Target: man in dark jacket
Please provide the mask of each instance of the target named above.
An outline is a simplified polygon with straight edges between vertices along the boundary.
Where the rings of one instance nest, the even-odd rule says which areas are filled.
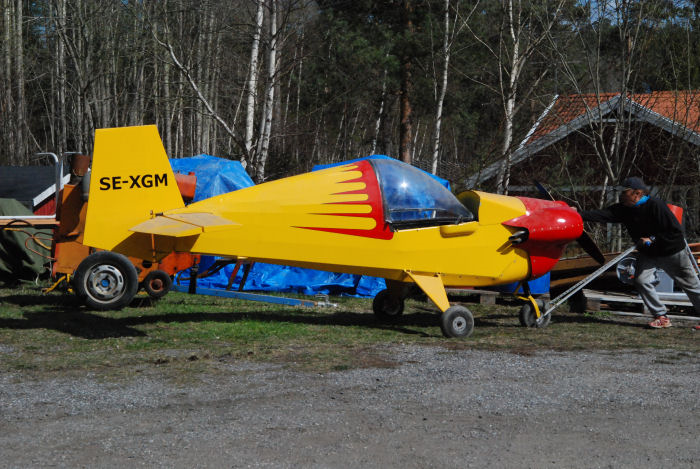
[[[649,196],[649,189],[640,177],[629,177],[623,181],[621,187],[620,202],[600,210],[583,211],[581,215],[584,221],[624,224],[630,235],[638,245],[638,251],[635,279],[635,285],[646,306],[656,318],[648,324],[653,328],[664,328],[671,327],[671,321],[666,315],[667,309],[660,299],[653,285],[656,268],[663,269],[685,292],[695,308],[696,312],[700,314],[700,282],[686,249],[686,243],[681,225],[663,200]]]

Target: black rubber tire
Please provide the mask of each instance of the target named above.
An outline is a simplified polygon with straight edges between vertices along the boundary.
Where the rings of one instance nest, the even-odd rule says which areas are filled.
[[[529,302],[522,305],[519,312],[519,319],[522,326],[527,327],[544,328],[548,326],[551,320],[551,313],[541,324],[537,325],[537,320],[533,306]],[[536,300],[539,309],[541,314],[544,313],[547,305],[541,300]]]
[[[392,294],[386,289],[379,292],[375,297],[372,305],[375,316],[379,319],[385,321],[391,321],[396,319],[402,315],[404,310],[404,300]]]
[[[145,292],[153,299],[159,299],[166,295],[169,292],[172,285],[172,279],[167,273],[161,270],[155,270],[148,273],[142,282],[142,286]]]
[[[465,307],[460,305],[456,305],[451,307],[441,314],[440,323],[441,329],[444,336],[450,338],[466,338],[472,334],[474,327],[474,321],[472,313]]]
[[[118,310],[128,305],[136,294],[138,290],[138,275],[135,268],[128,258],[120,254],[107,251],[99,251],[88,256],[81,262],[75,272],[73,279],[73,284],[76,294],[84,303],[87,307],[97,310]]]

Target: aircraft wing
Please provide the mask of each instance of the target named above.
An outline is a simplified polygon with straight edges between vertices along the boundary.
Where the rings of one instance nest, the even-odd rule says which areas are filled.
[[[161,215],[155,217],[132,227],[128,229],[133,232],[176,237],[181,237],[192,236],[207,232],[216,231],[229,228],[236,226],[240,226],[240,224],[214,214],[202,212],[200,213],[180,213]]]

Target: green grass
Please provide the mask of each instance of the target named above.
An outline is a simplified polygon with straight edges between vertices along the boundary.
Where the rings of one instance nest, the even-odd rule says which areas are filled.
[[[244,360],[272,362],[313,371],[343,370],[359,367],[389,367],[397,364],[384,344],[411,344],[440,346],[446,349],[485,349],[527,354],[556,350],[672,349],[679,353],[672,360],[692,358],[700,349],[700,333],[691,330],[688,323],[666,330],[648,330],[644,322],[601,313],[585,315],[555,311],[552,324],[544,329],[525,329],[518,324],[518,304],[487,306],[466,304],[475,315],[475,331],[469,339],[445,339],[439,330],[437,310],[427,303],[408,301],[404,315],[396,324],[381,324],[375,320],[369,299],[333,298],[338,308],[301,308],[178,293],[170,293],[157,303],[141,296],[130,307],[118,312],[94,312],[81,307],[73,295],[66,293],[43,294],[39,287],[0,288],[0,372],[17,371],[36,374],[99,371],[115,375],[149,367],[168,367],[178,370],[212,370],[221,362]]]

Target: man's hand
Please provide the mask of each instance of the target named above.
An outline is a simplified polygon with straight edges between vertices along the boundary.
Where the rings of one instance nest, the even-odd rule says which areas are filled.
[[[650,238],[640,238],[639,241],[639,245],[647,247],[651,246],[654,240],[653,237],[648,237]]]

